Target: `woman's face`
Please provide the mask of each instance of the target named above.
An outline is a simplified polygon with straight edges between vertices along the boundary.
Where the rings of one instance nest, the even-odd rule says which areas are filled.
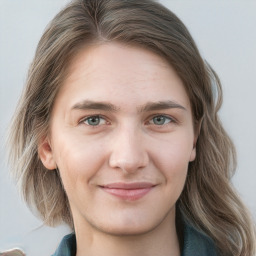
[[[168,219],[174,222],[175,216],[175,204],[181,193],[185,182],[189,162],[195,159],[195,137],[190,102],[181,80],[167,62],[153,53],[146,50],[116,43],[109,43],[83,49],[74,58],[70,65],[67,77],[55,101],[51,119],[50,136],[44,139],[39,149],[41,160],[48,169],[59,168],[62,181],[69,200],[74,220],[75,227],[115,234],[136,234],[143,233],[158,227]]]

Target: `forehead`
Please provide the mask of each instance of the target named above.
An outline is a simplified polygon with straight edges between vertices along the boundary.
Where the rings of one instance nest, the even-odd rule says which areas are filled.
[[[95,72],[99,72],[99,71],[103,74],[107,71],[110,75],[112,74],[129,75],[130,79],[132,74],[129,72],[133,72],[137,69],[136,75],[141,74],[151,74],[152,76],[157,75],[157,71],[161,69],[165,69],[170,71],[171,67],[167,61],[161,57],[154,53],[148,50],[141,47],[128,45],[123,44],[115,42],[110,42],[108,43],[104,43],[93,45],[88,46],[81,48],[77,54],[73,57],[70,63],[67,71],[68,75],[67,79],[71,80],[76,77],[78,73],[86,75],[89,77]]]
[[[71,61],[67,71],[67,75],[57,98],[63,97],[80,101],[85,99],[105,101],[109,99],[110,101],[119,100],[119,104],[125,101],[130,101],[137,104],[144,104],[144,101],[164,100],[171,100],[177,96],[180,103],[188,107],[188,98],[185,89],[181,80],[169,63],[161,57],[145,49],[111,42],[87,47],[82,49],[75,55]]]

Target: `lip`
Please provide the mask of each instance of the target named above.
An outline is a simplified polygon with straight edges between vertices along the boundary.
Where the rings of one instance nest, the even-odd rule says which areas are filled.
[[[151,191],[155,186],[154,184],[146,182],[138,182],[134,183],[112,183],[101,186],[100,186],[102,190],[112,195],[124,200],[133,201],[137,200],[143,197]]]

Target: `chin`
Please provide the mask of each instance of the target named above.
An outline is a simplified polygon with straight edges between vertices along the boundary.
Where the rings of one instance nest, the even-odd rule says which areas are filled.
[[[140,219],[139,216],[127,216],[126,219],[123,215],[121,218],[115,218],[115,221],[107,222],[102,221],[104,222],[90,223],[90,224],[99,231],[109,235],[116,236],[138,236],[143,235],[149,233],[154,230],[163,225],[165,225],[164,221],[168,218],[168,214],[165,216],[161,216],[161,218],[156,218],[156,216],[149,216],[146,219],[144,214]]]
[[[156,228],[155,226],[144,226],[140,225],[139,227],[129,226],[130,227],[126,226],[111,227],[107,226],[108,227],[102,226],[98,226],[97,229],[102,232],[109,235],[114,236],[118,236],[122,237],[127,236],[140,236],[146,234],[150,232]]]

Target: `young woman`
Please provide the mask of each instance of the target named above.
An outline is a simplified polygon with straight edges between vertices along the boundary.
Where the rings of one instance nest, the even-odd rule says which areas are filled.
[[[221,85],[217,76],[207,63],[202,59],[192,38],[183,23],[169,10],[152,0],[74,0],[52,20],[40,41],[29,74],[26,86],[13,120],[10,136],[10,158],[16,178],[22,181],[22,190],[27,203],[37,210],[46,224],[55,225],[64,220],[75,232],[64,238],[54,255],[163,255],[201,255],[220,255],[253,256],[255,252],[255,239],[254,226],[246,209],[236,194],[230,182],[235,166],[235,151],[231,141],[221,125],[217,115],[222,101]]]

